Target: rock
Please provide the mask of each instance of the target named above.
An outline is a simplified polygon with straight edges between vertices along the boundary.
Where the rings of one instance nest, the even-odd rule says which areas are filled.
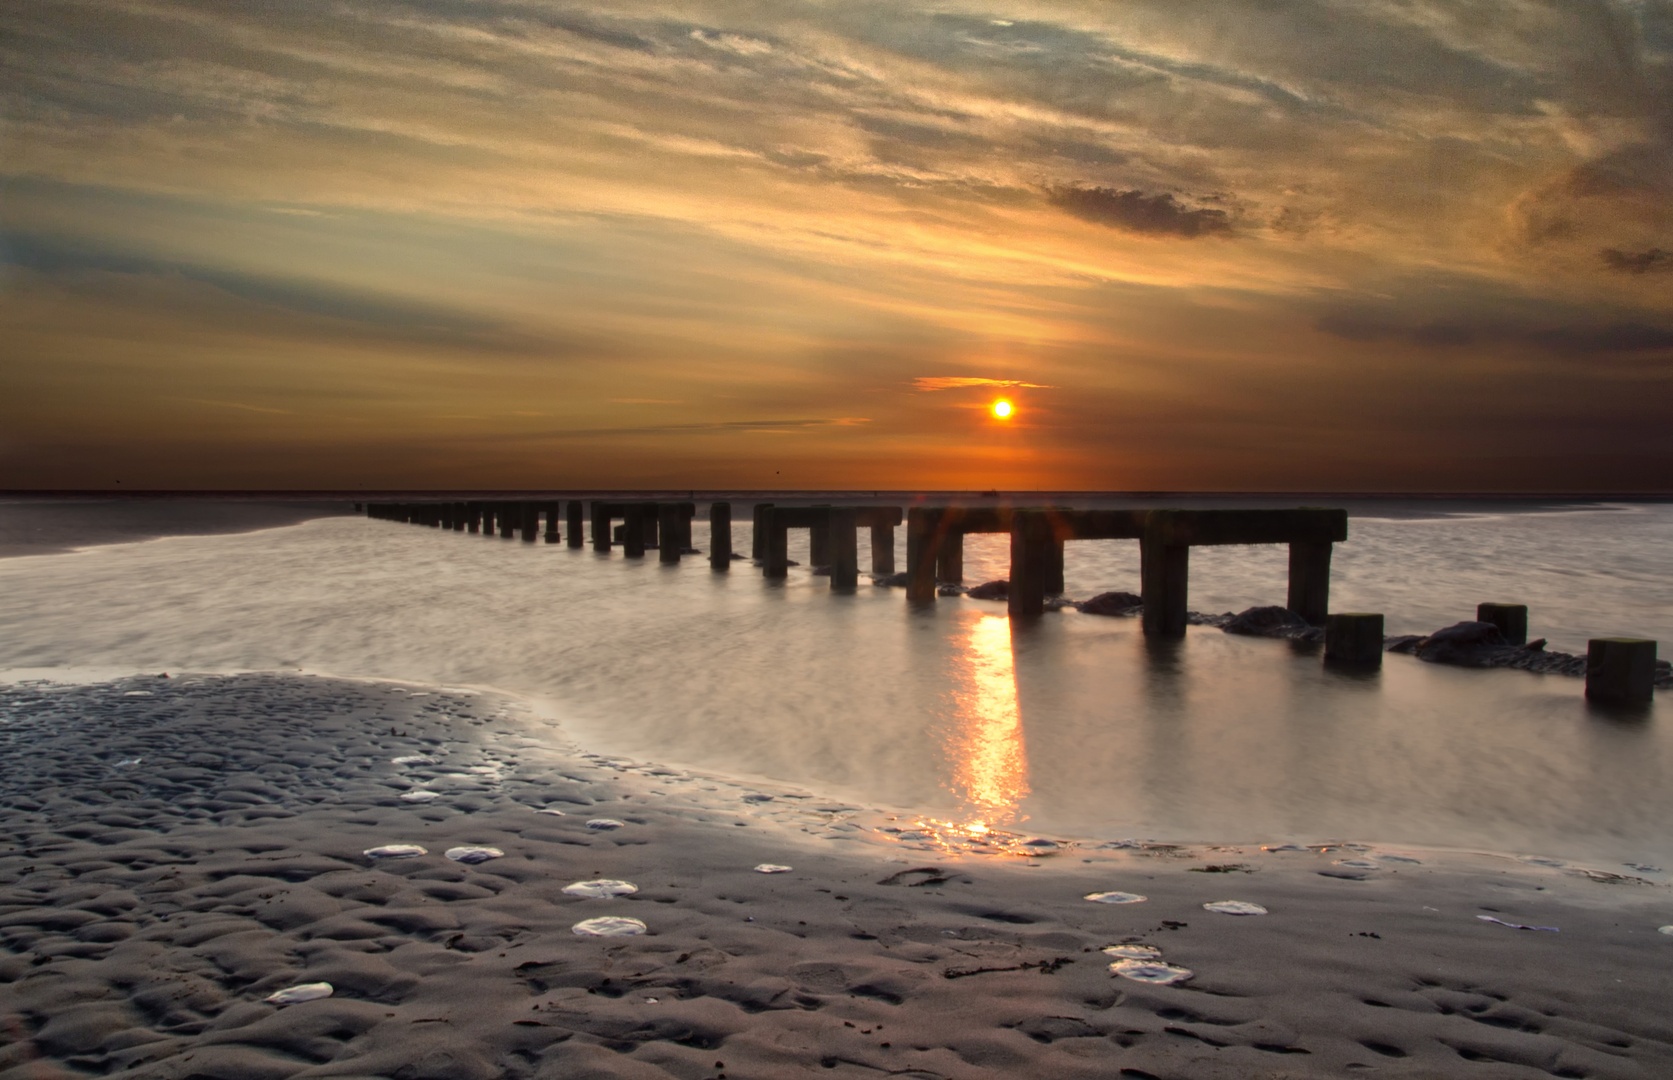
[[[966,594],[969,598],[988,600],[1008,600],[1009,581],[1002,579],[987,582],[969,589]]]
[[[1133,617],[1142,614],[1143,602],[1140,596],[1127,592],[1113,591],[1100,594],[1079,604],[1078,609],[1084,614]]]
[[[1519,651],[1506,640],[1497,626],[1487,622],[1465,621],[1435,632],[1417,645],[1414,651],[1418,658],[1429,662],[1471,667],[1485,667],[1498,666],[1497,662],[1506,651]]]
[[[906,587],[909,583],[909,575],[903,571],[889,575],[873,576],[874,585],[885,587]]]
[[[1221,628],[1228,633],[1256,636],[1288,636],[1288,632],[1307,628],[1309,624],[1301,616],[1281,606],[1251,607],[1239,613]]]

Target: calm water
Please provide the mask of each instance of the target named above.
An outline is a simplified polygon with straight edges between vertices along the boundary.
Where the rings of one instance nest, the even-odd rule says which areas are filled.
[[[798,568],[784,586],[768,586],[746,562],[721,575],[694,557],[678,568],[579,551],[340,516],[242,535],[180,537],[0,562],[0,669],[64,667],[140,670],[305,668],[334,674],[495,686],[539,700],[583,745],[605,752],[795,783],[832,796],[1050,836],[1264,842],[1331,838],[1469,847],[1673,866],[1673,718],[1664,702],[1626,717],[1587,708],[1580,680],[1504,671],[1459,671],[1391,655],[1379,675],[1352,677],[1323,669],[1316,652],[1194,628],[1182,643],[1147,644],[1135,621],[1060,613],[1013,627],[1000,604],[945,598],[926,610],[908,609],[901,591],[867,587],[844,597]],[[1353,506],[1349,541],[1336,549],[1333,607],[1387,612],[1390,632],[1426,631],[1469,617],[1480,599],[1530,603],[1533,634],[1576,652],[1590,635],[1630,633],[1673,643],[1673,508],[1666,505],[1488,508],[1414,504]],[[1191,607],[1217,612],[1284,600],[1283,548],[1193,550]],[[1136,543],[1092,542],[1069,546],[1066,579],[1071,596],[1138,587]],[[1005,539],[973,536],[966,549],[968,582],[1005,576]],[[792,557],[806,563],[805,534],[793,534]],[[733,541],[747,552],[747,523]]]

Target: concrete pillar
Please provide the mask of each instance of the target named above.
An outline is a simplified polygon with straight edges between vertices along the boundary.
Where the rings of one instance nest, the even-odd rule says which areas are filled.
[[[521,539],[525,542],[535,542],[539,536],[540,526],[539,520],[540,512],[540,504],[533,502],[526,501],[518,504],[521,529]]]
[[[936,564],[936,578],[938,582],[960,584],[963,580],[963,547],[964,533],[959,527],[954,526],[943,529],[937,545]]]
[[[760,513],[760,525],[763,535],[763,575],[769,579],[785,579],[788,573],[787,528],[775,522],[772,504],[762,504],[758,509]]]
[[[1046,595],[1061,596],[1065,589],[1064,576],[1065,542],[1054,534],[1048,556],[1045,583]]]
[[[1329,662],[1360,667],[1376,667],[1382,665],[1384,634],[1384,616],[1380,613],[1337,613],[1327,615],[1324,659]]]
[[[763,523],[765,513],[771,508],[772,504],[758,503],[753,505],[752,514],[752,559],[757,562],[764,562],[767,557],[767,530]]]
[[[809,529],[809,564],[811,569],[816,569],[822,567],[828,568],[831,564],[831,555],[828,543],[828,529],[815,527]]]
[[[591,519],[592,544],[594,552],[609,553],[612,543],[611,532],[611,512],[608,504],[594,499],[591,505]]]
[[[623,541],[624,555],[631,558],[643,557],[645,550],[645,503],[629,503],[624,506],[624,534]]]
[[[1141,593],[1143,601],[1143,629],[1146,634],[1169,637],[1183,636],[1185,632],[1188,597],[1188,574],[1189,546],[1171,542],[1166,526],[1168,522],[1167,511],[1152,511],[1146,527],[1147,534],[1141,541]]]
[[[1313,625],[1323,625],[1328,614],[1329,600],[1330,565],[1333,545],[1329,542],[1317,543],[1290,543],[1288,608]]]
[[[853,589],[858,583],[857,512],[851,508],[830,510],[828,518],[826,551],[830,561],[830,588],[835,589]]]
[[[935,600],[936,532],[939,526],[940,511],[922,507],[913,507],[908,510],[906,523],[907,535],[907,565],[906,572],[909,576],[907,590],[908,601],[927,602]]]
[[[709,516],[710,528],[710,565],[713,570],[729,570],[732,561],[731,518],[731,504],[726,502],[711,503]]]
[[[895,549],[894,526],[890,524],[876,524],[870,528],[871,548],[871,573],[881,575],[891,575],[895,573]]]
[[[1657,642],[1653,640],[1626,638],[1599,638],[1589,640],[1585,692],[1589,699],[1616,703],[1639,704],[1650,702],[1653,692],[1656,664]]]
[[[559,522],[561,507],[560,503],[556,501],[551,501],[544,504],[545,520],[544,541],[549,544],[555,544],[560,541]]]
[[[1528,624],[1528,609],[1526,605],[1498,603],[1483,603],[1478,605],[1476,621],[1489,623],[1497,627],[1508,643],[1515,645],[1526,645]]]
[[[574,549],[582,548],[584,542],[583,511],[582,500],[568,500],[567,508],[567,547]]]
[[[1043,612],[1054,547],[1057,543],[1047,514],[1033,511],[1018,511],[1012,515],[1011,542],[1011,561],[1007,599],[1008,613],[1013,617],[1037,616]]]
[[[657,507],[660,539],[659,548],[659,563],[677,565],[680,561],[685,546],[679,539],[679,529],[680,505],[675,503],[659,503]]]

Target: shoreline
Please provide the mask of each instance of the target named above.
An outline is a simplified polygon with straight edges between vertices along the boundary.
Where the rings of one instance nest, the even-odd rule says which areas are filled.
[[[139,1077],[565,1077],[990,1076],[1442,1075],[1648,1077],[1673,1067],[1673,1025],[1663,1020],[1673,903],[1665,885],[1601,880],[1497,855],[1353,847],[1262,852],[1248,845],[1063,846],[1045,858],[979,856],[882,839],[862,808],[553,745],[505,697],[474,691],[265,672],[4,689],[0,880],[0,1024],[18,1035],[0,1055],[0,1077],[52,1075],[47,1066]],[[1103,947],[1146,944],[1195,977],[1173,986],[1113,976]],[[646,935],[582,939],[569,926],[597,914],[640,918]],[[563,887],[596,877],[634,881],[638,894],[608,901],[566,897]],[[281,1007],[262,1003],[276,989],[331,981],[333,997]],[[443,856],[454,845],[496,846],[505,856],[470,867]],[[1239,919],[1201,908],[1222,898],[1259,902],[1270,914]],[[372,862],[364,849],[419,842],[426,856]],[[1090,903],[1081,896],[1115,889],[1148,897],[1131,904]],[[618,829],[588,829],[593,817],[623,821]],[[415,785],[437,799],[401,800]]]

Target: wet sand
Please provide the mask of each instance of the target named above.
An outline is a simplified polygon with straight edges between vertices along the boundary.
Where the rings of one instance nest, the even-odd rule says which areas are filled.
[[[493,695],[290,675],[139,677],[82,686],[23,684],[0,691],[0,1080],[81,1075],[268,1080],[298,1076],[474,1078],[1069,1077],[1653,1077],[1673,1074],[1673,935],[1673,894],[1657,871],[1537,864],[1501,856],[1333,845],[1287,851],[1067,841],[1037,857],[952,850],[912,821],[798,792],[581,754],[516,702]],[[1171,986],[1113,975],[1106,946],[1147,945],[1194,976]],[[642,920],[644,935],[582,938],[571,926],[602,915]],[[624,879],[639,891],[610,900],[566,895],[569,884]],[[328,981],[333,996],[286,1006],[263,1001],[284,987]],[[504,856],[470,866],[445,857],[454,846],[493,846]],[[1221,899],[1261,904],[1269,914],[1231,917],[1202,908]],[[417,843],[426,855],[371,860],[365,850]],[[1147,898],[1127,905],[1088,902],[1084,895],[1119,890]]]

